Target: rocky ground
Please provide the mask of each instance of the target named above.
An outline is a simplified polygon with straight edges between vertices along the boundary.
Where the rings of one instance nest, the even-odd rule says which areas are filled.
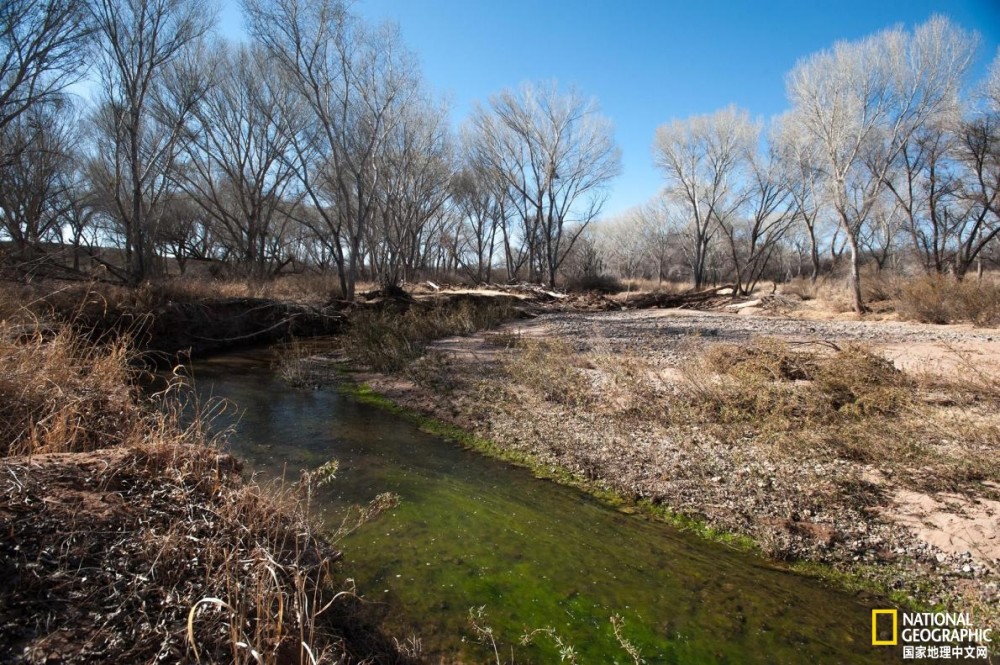
[[[658,309],[592,312],[555,312],[512,323],[495,332],[441,340],[401,376],[367,376],[374,388],[403,405],[457,425],[508,450],[529,455],[537,464],[564,470],[637,501],[650,503],[717,529],[750,537],[767,555],[792,561],[819,561],[922,603],[946,603],[967,609],[999,626],[997,607],[1000,564],[1000,490],[996,468],[999,422],[994,401],[1000,367],[1000,334],[995,330],[886,321],[816,320],[764,314],[758,307],[740,313]],[[808,424],[791,422],[788,431],[764,435],[754,426],[721,428],[655,413],[688,398],[695,383],[712,382],[703,366],[691,362],[713,347],[744,346],[763,338],[777,338],[793,349],[840,349],[859,342],[904,370],[906,389],[919,397],[919,408],[856,423],[842,435],[847,439],[868,426],[885,430],[888,446],[868,455],[850,442],[833,449],[812,443]],[[796,428],[802,428],[804,445],[790,448]],[[895,447],[919,449],[919,454],[894,454]]]

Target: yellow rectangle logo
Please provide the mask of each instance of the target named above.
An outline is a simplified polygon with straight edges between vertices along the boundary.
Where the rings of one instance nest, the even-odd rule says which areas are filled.
[[[898,642],[898,613],[896,609],[872,609],[872,645],[877,646],[895,646]],[[879,639],[878,620],[879,615],[884,615],[891,616],[892,625],[891,638],[887,639]]]

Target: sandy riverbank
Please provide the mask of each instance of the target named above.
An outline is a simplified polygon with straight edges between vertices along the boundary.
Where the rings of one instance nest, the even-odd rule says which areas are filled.
[[[725,532],[748,536],[770,557],[797,562],[820,562],[921,604],[945,604],[970,609],[996,626],[1000,551],[1000,486],[997,475],[1000,420],[995,407],[1000,336],[995,330],[895,322],[825,321],[656,309],[618,312],[547,314],[484,334],[439,340],[423,358],[395,377],[368,375],[365,380],[376,390],[403,406],[455,425],[506,450],[529,455],[539,464],[565,470],[602,488],[686,516]],[[891,387],[876,386],[878,396],[891,395],[888,406],[843,405],[820,419],[809,409],[769,426],[731,416],[724,426],[681,414],[661,415],[692,399],[692,382],[717,397],[720,385],[729,390],[732,380],[703,362],[713,349],[749,348],[763,338],[815,360],[860,348],[886,359]],[[781,395],[815,394],[808,379],[759,383],[765,393],[775,384]]]

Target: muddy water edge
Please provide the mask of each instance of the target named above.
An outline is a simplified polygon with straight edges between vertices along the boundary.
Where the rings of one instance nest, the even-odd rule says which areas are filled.
[[[234,427],[231,450],[260,476],[297,478],[301,468],[313,469],[334,458],[341,464],[335,481],[319,490],[318,505],[333,527],[349,505],[366,503],[387,490],[400,496],[400,506],[342,540],[344,567],[387,631],[402,638],[417,635],[431,662],[494,662],[493,650],[476,642],[469,623],[469,608],[485,607],[481,624],[491,627],[505,663],[514,649],[517,663],[560,663],[560,643],[573,646],[580,663],[633,662],[620,645],[610,619],[614,614],[622,617],[620,635],[636,647],[646,663],[856,663],[899,661],[894,648],[871,646],[871,610],[886,601],[827,588],[822,582],[793,574],[755,557],[613,508],[577,490],[534,478],[529,471],[504,464],[422,432],[410,421],[351,399],[334,388],[316,390],[293,388],[280,381],[272,368],[272,351],[258,349],[196,361],[193,372],[199,395],[228,399],[232,406],[215,425]],[[529,644],[519,645],[522,634],[543,629]]]

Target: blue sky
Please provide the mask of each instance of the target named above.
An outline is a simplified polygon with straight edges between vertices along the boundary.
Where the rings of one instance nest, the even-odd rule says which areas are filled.
[[[911,27],[940,12],[964,28],[979,31],[982,40],[973,78],[980,78],[1000,46],[1000,1],[996,0],[755,0],[425,0],[357,0],[354,10],[373,21],[390,20],[399,24],[405,44],[419,57],[427,84],[450,101],[456,127],[477,101],[484,101],[494,92],[528,81],[556,79],[600,100],[602,111],[615,122],[617,141],[622,150],[623,174],[615,182],[604,212],[610,216],[649,199],[661,187],[661,178],[652,163],[651,145],[656,126],[673,119],[712,112],[733,103],[749,110],[752,115],[770,118],[786,109],[784,77],[801,57],[830,46],[837,40],[859,38],[898,23]],[[222,33],[238,32],[239,14],[235,0],[224,4]]]

